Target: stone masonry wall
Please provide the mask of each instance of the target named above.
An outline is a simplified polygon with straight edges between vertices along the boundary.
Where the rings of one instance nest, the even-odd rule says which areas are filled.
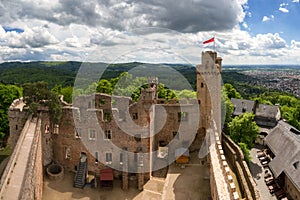
[[[118,110],[111,107],[112,98],[108,95],[102,94],[97,94],[95,95],[88,95],[80,97],[73,103],[79,107],[67,106],[63,107],[63,112],[58,134],[52,134],[54,157],[54,161],[60,163],[68,170],[74,171],[79,161],[81,152],[83,152],[87,155],[88,165],[88,170],[94,173],[98,176],[101,169],[113,167],[114,171],[115,177],[121,177],[121,173],[124,163],[120,161],[120,156],[122,149],[126,148],[131,153],[128,157],[128,168],[131,169],[137,168],[137,160],[133,154],[135,152],[148,152],[150,147],[149,130],[144,128],[147,123],[147,115],[137,103],[130,107],[130,114],[137,113],[137,120],[130,116],[128,111],[127,115],[123,115],[118,111],[122,111],[122,109]],[[142,134],[138,137],[128,134],[124,131],[130,130],[130,127],[126,128],[126,121],[133,120],[132,123],[139,125],[135,132],[141,127],[139,133]],[[105,163],[106,153],[112,153],[112,159],[111,163]],[[149,166],[149,158],[144,155],[144,166]],[[109,131],[111,135],[111,139],[105,139],[105,131]],[[96,133],[94,138],[90,138],[90,134],[91,130]],[[123,98],[112,99],[118,103],[123,100]],[[149,179],[151,174],[147,173],[145,175],[145,179]],[[110,118],[106,120],[106,114],[109,113]],[[68,149],[69,155],[65,154]],[[96,154],[98,157],[98,163],[96,159]],[[80,132],[77,138],[76,133]]]
[[[4,171],[1,178],[0,185],[0,193],[2,193],[4,188],[5,188],[5,184],[7,184],[9,180],[9,174],[17,158],[17,151],[20,147],[22,143],[22,141],[21,140],[17,140],[15,147],[10,156],[10,158]],[[25,137],[26,133],[25,131],[28,129],[30,123],[31,117],[29,117],[26,122],[20,135],[21,139],[23,139]]]
[[[261,198],[260,197],[258,191],[256,190],[256,186],[254,181],[247,164],[244,159],[244,156],[241,150],[229,137],[224,134],[222,136],[222,145],[229,162],[231,163],[234,168],[242,190],[242,192],[248,200],[255,199],[257,200]]]
[[[44,110],[40,112],[40,116],[39,117],[41,120],[41,125],[42,143],[42,152],[43,166],[45,167],[49,165],[53,160],[53,143],[52,139],[51,134],[52,131],[50,126],[51,126],[49,118],[49,113],[46,111]]]
[[[300,199],[300,193],[296,186],[293,183],[289,178],[289,177],[285,175],[285,191],[287,191],[289,196],[292,197],[290,198],[295,200]]]
[[[8,140],[8,144],[10,145],[11,150],[13,150],[16,144],[23,129],[29,113],[24,110],[23,109],[23,103],[24,105],[22,98],[21,98],[13,101],[13,102],[9,108],[8,113],[9,122],[10,130],[10,135]]]
[[[35,131],[33,144],[32,144],[29,158],[23,183],[22,192],[20,195],[20,199],[24,200],[33,199],[38,200],[42,200],[43,180],[43,175],[42,154],[42,145],[41,124],[41,119],[38,119],[37,126],[36,130]]]

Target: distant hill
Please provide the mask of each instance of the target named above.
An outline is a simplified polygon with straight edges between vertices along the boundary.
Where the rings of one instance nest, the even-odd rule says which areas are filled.
[[[7,84],[13,84],[22,85],[23,83],[30,82],[44,81],[48,82],[49,86],[52,87],[56,84],[61,84],[65,86],[68,85],[72,85],[77,72],[81,63],[77,62],[28,62],[24,63],[20,62],[9,62],[0,64],[0,82]]]
[[[74,82],[77,73],[82,63],[80,62],[69,61],[65,62],[28,62],[24,63],[20,62],[9,62],[0,64],[0,82],[7,84],[12,84],[21,85],[27,82],[32,82],[43,81],[48,82],[49,87],[53,87],[57,84],[64,86],[72,86]],[[231,83],[245,98],[252,94],[258,94],[264,92],[266,89],[257,86],[253,86],[249,83],[253,82],[253,77],[238,72],[248,69],[254,66],[224,66],[222,75],[223,83]],[[106,68],[102,76],[103,79],[107,79],[114,78],[120,75],[120,73],[136,69],[137,66],[142,65],[146,67],[151,67],[155,75],[155,68],[159,64],[145,64],[137,62],[130,63],[110,64],[107,68],[107,64],[103,63],[87,63],[91,68],[96,70],[96,65],[103,69]],[[196,71],[195,67],[191,65],[175,64],[163,64],[171,67],[179,72],[187,79],[194,90],[196,89]],[[170,79],[170,75],[161,73],[159,67],[156,73],[160,75],[160,81],[168,80],[167,82],[177,86],[178,89],[182,83],[175,79]],[[98,72],[92,70],[88,73],[92,75]],[[134,71],[138,73],[143,74],[143,69],[138,69],[141,71]],[[81,81],[90,81],[87,79]]]
[[[63,86],[72,86],[74,82],[77,73],[82,63],[80,62],[66,61],[68,62],[25,62],[27,63],[19,62],[9,62],[0,64],[0,82],[7,84],[12,84],[21,85],[27,82],[47,81],[50,87],[60,84]],[[142,63],[135,62],[131,63],[110,64],[108,68],[106,63],[86,63],[91,65],[91,66],[95,65],[107,68],[102,76],[103,79],[108,79],[116,77],[123,72],[129,71],[137,66],[144,64]],[[196,76],[195,67],[187,65],[175,64],[163,64],[168,65],[179,72],[186,77],[194,89],[196,88]],[[156,64],[146,64],[145,67],[155,67]],[[169,78],[167,73],[165,78]],[[96,73],[91,71],[90,73]],[[181,84],[177,82],[176,84]]]

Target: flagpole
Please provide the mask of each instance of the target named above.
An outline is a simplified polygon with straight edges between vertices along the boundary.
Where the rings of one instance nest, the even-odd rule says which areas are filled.
[[[214,37],[214,52],[216,52],[215,43],[215,34]]]

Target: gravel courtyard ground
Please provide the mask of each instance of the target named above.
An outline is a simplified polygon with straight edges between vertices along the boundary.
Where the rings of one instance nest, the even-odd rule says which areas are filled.
[[[261,150],[264,148],[261,146],[255,146],[255,147],[251,149],[250,154],[251,157],[250,168],[251,173],[257,185],[257,188],[260,194],[262,200],[274,200],[278,199],[276,197],[271,195],[264,181],[264,175],[265,177],[264,169],[261,164],[259,160],[256,155],[257,155],[257,150]]]
[[[112,189],[94,188],[86,187],[83,189],[74,188],[73,183],[74,173],[66,172],[62,181],[56,181],[50,180],[44,176],[43,200],[86,200],[158,200],[162,199],[167,200],[207,200],[210,195],[209,168],[208,166],[201,166],[197,157],[197,153],[192,153],[190,163],[184,166],[173,164],[169,165],[169,171],[164,183],[154,182],[151,183],[148,189],[154,188],[154,191],[140,191],[136,188],[136,184],[131,183],[128,191],[123,191],[121,188],[121,181],[117,180],[114,181],[114,186]]]
[[[55,181],[49,180],[46,176],[44,179],[43,200],[71,200],[75,199],[86,200],[130,200],[135,198],[140,192],[140,191],[132,187],[127,191],[123,191],[121,188],[121,181],[115,181],[113,189],[105,188],[106,189],[100,188],[92,188],[86,187],[83,189],[73,188],[73,182],[74,174],[70,172],[66,172],[63,180],[59,181]]]

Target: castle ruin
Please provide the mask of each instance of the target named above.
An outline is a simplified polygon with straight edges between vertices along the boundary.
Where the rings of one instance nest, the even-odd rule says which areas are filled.
[[[92,173],[98,178],[102,169],[111,169],[114,177],[122,179],[122,188],[125,190],[129,188],[129,180],[130,176],[136,176],[138,190],[142,190],[145,183],[152,177],[155,172],[163,169],[176,160],[175,153],[176,149],[183,148],[187,151],[199,151],[200,164],[210,166],[210,179],[211,195],[213,199],[238,199],[234,183],[228,179],[229,172],[221,143],[221,83],[222,59],[218,57],[216,52],[202,52],[202,64],[197,66],[197,99],[184,102],[167,101],[157,98],[158,79],[149,77],[147,89],[142,90],[138,102],[133,102],[130,98],[97,93],[95,94],[78,96],[71,105],[62,101],[63,108],[61,122],[55,125],[50,123],[48,109],[40,109],[38,119],[41,141],[33,144],[40,145],[36,150],[41,152],[40,158],[28,162],[34,162],[34,166],[41,166],[45,169],[50,163],[58,163],[63,166],[64,170],[76,171],[74,187],[83,187],[86,173]],[[9,110],[10,132],[10,147],[17,147],[19,138],[26,125],[26,112],[23,108],[24,104],[21,99],[15,101]],[[28,191],[37,199],[41,199],[41,191]],[[35,174],[35,181],[42,181],[39,174]],[[1,181],[1,187],[9,187],[5,181]],[[162,147],[167,147],[167,151],[162,151]],[[79,171],[84,174],[79,175]]]

